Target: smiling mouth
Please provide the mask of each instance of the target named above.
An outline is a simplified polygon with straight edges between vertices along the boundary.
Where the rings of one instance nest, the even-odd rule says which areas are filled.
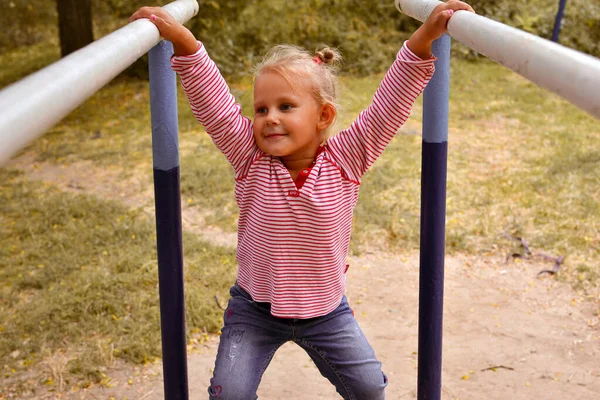
[[[269,134],[265,135],[265,139],[275,139],[280,138],[286,136],[286,134],[284,133],[271,133],[273,134]]]

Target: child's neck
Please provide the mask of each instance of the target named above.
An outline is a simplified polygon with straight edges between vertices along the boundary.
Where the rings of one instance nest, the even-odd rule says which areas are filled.
[[[300,172],[305,169],[312,167],[314,164],[318,155],[322,150],[322,144],[318,144],[320,145],[313,151],[309,151],[304,153],[298,154],[279,157],[282,162],[294,180],[295,180]]]
[[[314,157],[309,158],[304,158],[300,159],[288,160],[281,158],[284,165],[288,170],[293,180],[295,180],[300,172],[301,171],[312,166],[314,162]]]

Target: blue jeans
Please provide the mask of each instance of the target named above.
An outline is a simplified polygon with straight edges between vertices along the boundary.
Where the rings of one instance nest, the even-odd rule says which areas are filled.
[[[254,302],[250,295],[236,284],[230,290],[231,298],[224,315],[224,322],[213,377],[208,391],[210,400],[256,400],[258,387],[262,376],[279,347],[289,341],[293,341],[304,349],[312,359],[323,376],[327,378],[336,388],[338,393],[346,400],[383,400],[387,379],[383,373],[372,349],[356,321],[345,296],[336,310],[324,316],[308,319],[289,319],[273,317],[270,313],[270,304]]]

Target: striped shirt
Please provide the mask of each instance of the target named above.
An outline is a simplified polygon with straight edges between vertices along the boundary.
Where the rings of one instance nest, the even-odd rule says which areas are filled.
[[[274,317],[303,319],[326,315],[339,305],[346,288],[346,259],[349,247],[353,210],[357,201],[361,177],[379,156],[409,115],[413,104],[434,73],[434,58],[422,61],[404,45],[375,93],[372,104],[360,113],[351,126],[330,138],[317,156],[301,188],[297,188],[289,172],[279,158],[262,152],[254,142],[252,121],[241,115],[241,107],[235,101],[215,64],[209,57],[202,44],[194,55],[171,58],[172,67],[180,76],[194,114],[233,167],[235,176],[235,196],[239,209],[237,260],[238,264],[238,283],[257,302],[271,303],[271,313]]]

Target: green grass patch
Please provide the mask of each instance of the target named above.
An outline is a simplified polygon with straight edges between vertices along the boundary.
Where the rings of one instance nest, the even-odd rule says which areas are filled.
[[[452,113],[449,174],[449,214],[450,228],[463,233],[467,249],[490,248],[504,231],[527,239],[532,248],[554,254],[566,256],[571,266],[583,262],[597,265],[600,252],[600,149],[594,145],[600,141],[600,123],[560,98],[538,87],[506,69],[490,62],[476,64],[465,62],[454,67],[451,106]]]
[[[69,359],[63,371],[70,385],[103,380],[102,371],[116,359],[141,363],[153,360],[161,355],[155,228],[153,218],[138,210],[130,210],[116,203],[99,200],[93,197],[62,192],[50,185],[29,181],[20,173],[8,170],[0,170],[0,262],[0,360],[3,374],[8,377],[57,354],[63,354]],[[200,331],[216,332],[221,326],[222,310],[218,308],[214,299],[216,293],[226,300],[228,287],[234,282],[236,265],[233,250],[214,247],[187,233],[184,238],[187,325],[189,334]],[[38,377],[42,383],[51,377],[49,373]]]
[[[214,145],[206,133],[202,132],[199,137],[195,139],[195,146],[181,161],[181,189],[182,197],[188,205],[197,207],[203,212],[205,224],[216,226],[228,232],[234,232],[237,228],[238,209],[234,196],[234,176],[232,168],[223,155]]]
[[[23,78],[60,59],[60,48],[56,40],[36,44],[31,46],[25,46],[15,49],[7,51],[3,51],[0,55],[0,64],[4,67],[0,69],[0,89]]]

